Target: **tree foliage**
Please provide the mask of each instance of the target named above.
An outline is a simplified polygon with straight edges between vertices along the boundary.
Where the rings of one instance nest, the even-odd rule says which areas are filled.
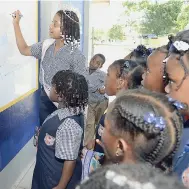
[[[158,0],[155,4],[151,1],[145,0],[143,0],[137,3],[131,1],[127,1],[123,3],[123,4],[126,9],[125,13],[129,15],[129,12],[141,12],[143,13],[143,17],[141,18],[139,27],[139,31],[144,34],[148,34],[152,33],[158,35],[162,35],[174,32],[178,30],[178,23],[177,19],[180,14],[183,3],[182,1],[176,0],[170,0],[166,2],[162,3],[158,3]],[[185,23],[184,21],[183,26]],[[185,17],[186,19],[186,14]]]
[[[104,37],[105,39],[105,32],[101,29],[95,29],[94,31],[93,38],[94,36],[94,40],[99,41],[103,40]]]
[[[185,28],[189,23],[189,5],[185,6],[179,15],[177,19],[177,27],[179,31],[185,29]]]
[[[109,30],[108,35],[110,39],[115,40],[123,40],[124,38],[124,33],[123,26],[119,25],[113,25],[111,29]]]

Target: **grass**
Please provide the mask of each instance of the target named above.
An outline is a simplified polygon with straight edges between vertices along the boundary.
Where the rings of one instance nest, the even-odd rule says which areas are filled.
[[[156,48],[161,46],[167,44],[168,40],[168,37],[166,36],[161,36],[163,37],[158,37],[158,39],[143,39],[143,44],[147,46],[147,47]]]

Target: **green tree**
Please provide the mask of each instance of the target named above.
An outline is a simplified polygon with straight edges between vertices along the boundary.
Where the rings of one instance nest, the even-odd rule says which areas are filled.
[[[177,21],[177,28],[179,31],[184,29],[189,23],[189,5],[188,5],[184,7],[181,12],[178,16]]]
[[[93,33],[94,40],[98,41],[99,40],[103,40],[104,37],[105,39],[105,32],[101,29],[95,29],[94,31],[94,35]]]
[[[146,0],[142,0],[141,2],[136,3],[129,1],[131,2],[124,2],[123,4],[126,9],[126,14],[131,11],[143,13],[143,17],[141,19],[140,24],[138,27],[140,32],[144,34],[153,33],[157,35],[162,35],[170,33],[175,32],[177,28],[177,18],[181,11],[181,6],[182,8],[183,3],[182,1],[174,0],[170,0],[166,2],[162,3],[157,3],[159,2],[154,3],[150,1]]]
[[[111,29],[109,30],[108,35],[110,39],[115,40],[123,40],[124,38],[124,33],[123,26],[119,25],[113,25]]]
[[[125,12],[126,14],[130,14],[130,12],[137,12],[142,10],[140,9],[144,9],[150,5],[150,2],[147,0],[143,0],[137,3],[133,1],[128,1],[128,0],[125,2],[123,2],[123,6],[126,8]]]

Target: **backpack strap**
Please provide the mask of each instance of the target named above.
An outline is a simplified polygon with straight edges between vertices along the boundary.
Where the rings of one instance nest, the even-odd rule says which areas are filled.
[[[45,40],[44,41],[42,47],[42,52],[41,61],[43,61],[46,51],[55,41],[55,39],[47,39]]]
[[[43,42],[42,49],[41,62],[43,61],[45,54],[47,50],[55,41],[54,39],[47,39]],[[44,83],[41,83],[45,86],[46,85],[44,79],[44,70],[42,65],[41,63],[42,81]]]
[[[47,50],[55,41],[55,39],[46,39],[43,43],[42,47],[42,51],[41,62],[43,61],[45,54]],[[44,71],[43,66],[41,63],[41,68],[42,80],[42,84],[44,88],[45,92],[49,98],[50,95],[50,86],[47,84],[46,83],[44,78],[45,74]],[[58,106],[58,104],[54,102],[53,103],[57,108]]]

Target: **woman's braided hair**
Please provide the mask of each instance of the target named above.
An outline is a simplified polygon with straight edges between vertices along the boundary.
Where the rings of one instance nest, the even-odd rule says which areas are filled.
[[[64,70],[56,73],[52,80],[52,85],[55,86],[56,92],[63,97],[63,99],[65,107],[70,108],[74,108],[76,112],[77,108],[80,108],[80,110],[84,110],[88,102],[88,85],[86,80],[85,77],[70,70]]]
[[[64,38],[65,43],[68,44],[72,43],[73,46],[76,47],[79,45],[80,41],[80,30],[79,19],[76,13],[72,11],[68,10],[59,10],[56,14],[60,16],[61,24],[61,32]]]
[[[104,166],[91,173],[90,177],[82,182],[76,189],[148,189],[160,189],[158,188],[165,189],[184,189],[184,186],[179,182],[177,178],[171,177],[164,174],[160,171],[146,164],[121,164],[119,165],[112,165]]]
[[[182,129],[183,121],[181,116],[176,107],[169,103],[168,98],[162,94],[157,93],[148,91],[143,89],[136,89],[134,90],[124,91],[119,94],[113,105],[113,107],[107,114],[107,118],[113,123],[111,129],[113,135],[121,136],[124,132],[128,143],[131,143],[134,152],[137,159],[143,161],[151,163],[151,164],[160,168],[163,170],[167,170],[171,168],[172,164],[172,159],[178,148],[180,143],[180,137]],[[156,116],[165,118],[166,127],[162,130],[156,128],[154,124],[147,123],[144,119],[145,114],[152,113]],[[143,140],[139,142],[138,140],[143,134]],[[129,134],[129,138],[126,134],[130,133]]]

